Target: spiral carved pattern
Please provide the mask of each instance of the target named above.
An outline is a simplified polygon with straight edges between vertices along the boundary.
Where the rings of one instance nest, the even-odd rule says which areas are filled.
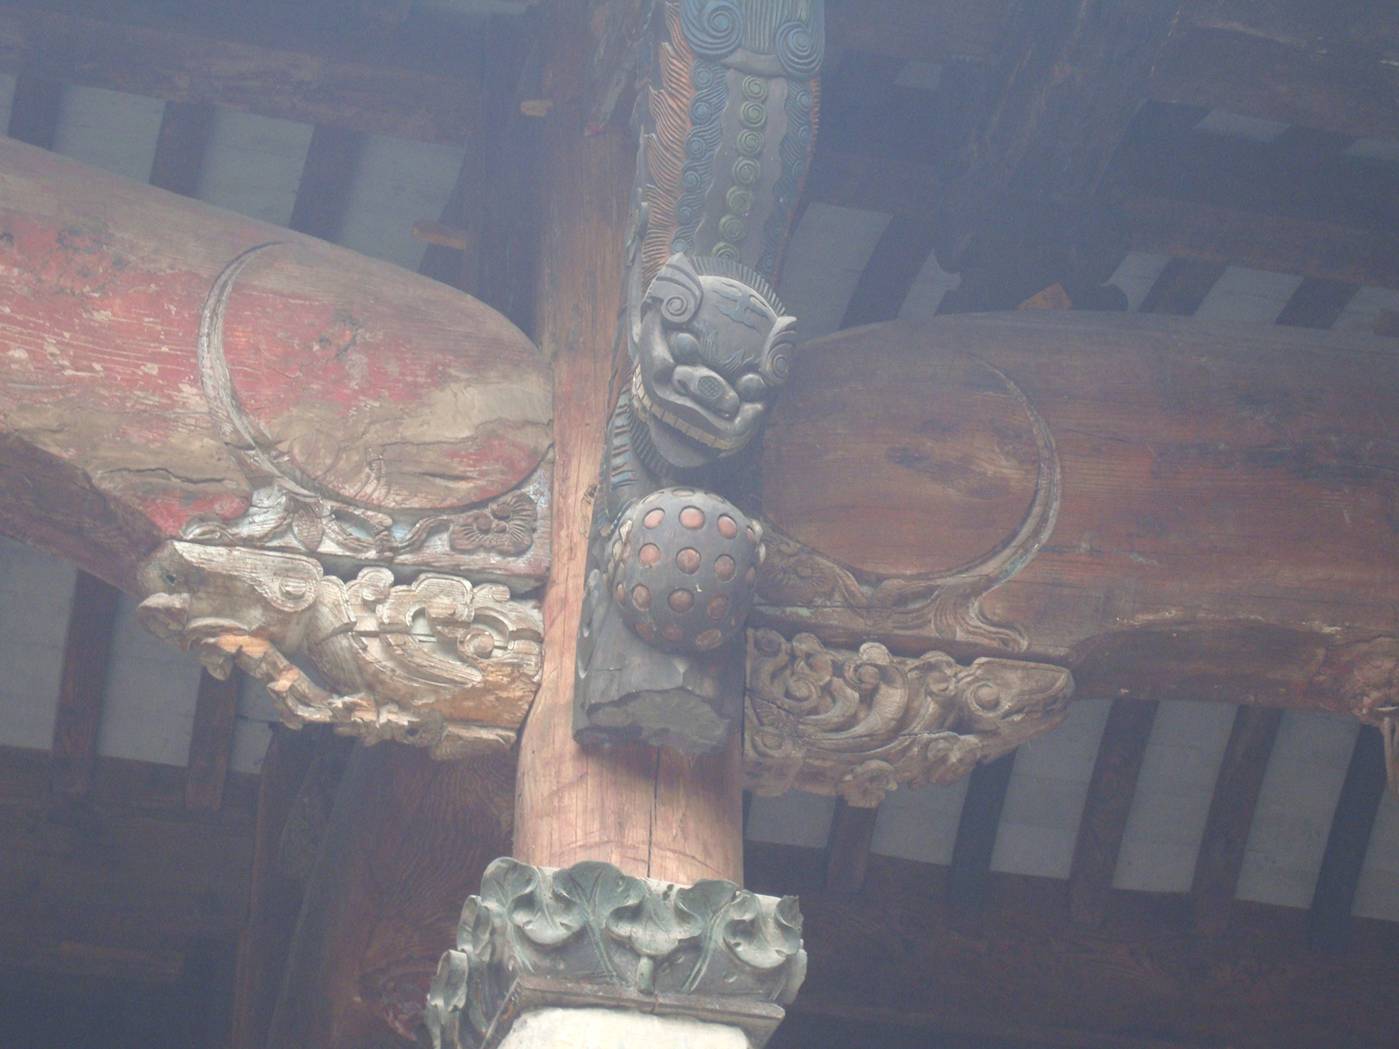
[[[824,29],[819,23],[819,12],[821,8],[817,5],[818,14],[811,25],[795,20],[786,23],[779,27],[776,35],[775,50],[784,70],[794,79],[809,79],[815,76],[821,67],[824,55]]]
[[[684,0],[681,11],[682,26],[686,39],[697,55],[714,61],[722,60],[738,48],[743,34],[744,13],[738,0]]]

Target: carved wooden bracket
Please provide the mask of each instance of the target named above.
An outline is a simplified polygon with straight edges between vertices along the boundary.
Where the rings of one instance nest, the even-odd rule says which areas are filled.
[[[1066,716],[1074,682],[1064,667],[1000,658],[980,658],[964,666],[943,652],[931,651],[917,658],[895,657],[881,643],[866,643],[856,652],[829,649],[810,633],[788,640],[774,630],[760,629],[749,633],[748,690],[745,719],[745,774],[749,788],[761,794],[779,794],[791,789],[839,795],[852,805],[873,808],[896,786],[950,782],[1060,724]]]
[[[268,687],[288,724],[327,723],[370,744],[387,738],[430,748],[435,756],[446,758],[510,746],[538,687],[541,670],[542,619],[536,602],[514,599],[504,584],[472,584],[459,578],[430,574],[400,585],[386,568],[365,568],[350,583],[325,573],[318,561],[303,555],[208,546],[175,540],[166,544],[143,568],[140,578],[146,596],[137,609],[139,618],[152,632],[193,652],[215,676],[226,676],[234,664]]]
[[[759,896],[726,881],[702,881],[688,888],[629,876],[607,863],[584,862],[564,870],[538,868],[507,858],[495,861],[484,874],[480,895],[469,898],[462,912],[456,948],[443,955],[429,995],[425,1019],[434,1049],[489,1049],[500,1044],[517,1018],[527,1010],[553,1006],[599,1006],[691,1018],[742,1027],[755,1049],[760,1049],[782,1018],[804,979],[807,960],[801,937],[802,921],[796,898]]]

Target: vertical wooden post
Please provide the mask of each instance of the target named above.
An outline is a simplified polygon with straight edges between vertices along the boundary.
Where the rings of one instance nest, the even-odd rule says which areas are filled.
[[[721,752],[696,759],[637,745],[583,750],[571,737],[576,640],[584,591],[588,525],[616,369],[614,348],[622,296],[623,251],[635,157],[634,138],[616,126],[585,135],[584,73],[591,48],[582,5],[556,4],[546,54],[544,95],[552,101],[542,160],[542,252],[536,309],[540,346],[554,359],[556,456],[552,575],[544,600],[545,644],[544,680],[522,735],[517,785],[515,857],[527,863],[560,868],[587,859],[608,861],[629,873],[685,884],[716,877],[742,881],[741,758],[737,737]]]

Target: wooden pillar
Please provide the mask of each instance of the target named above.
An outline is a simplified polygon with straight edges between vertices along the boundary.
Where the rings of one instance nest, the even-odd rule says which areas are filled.
[[[638,745],[583,749],[571,737],[576,644],[585,581],[591,497],[596,487],[605,426],[621,364],[614,353],[622,296],[623,253],[636,150],[634,136],[616,125],[585,135],[584,71],[591,50],[581,14],[573,5],[557,5],[548,44],[544,94],[552,102],[542,159],[542,251],[536,310],[539,344],[554,364],[556,454],[552,570],[544,601],[545,655],[543,683],[520,739],[514,856],[529,864],[562,868],[584,860],[606,860],[628,873],[687,885],[708,877],[742,881],[741,758],[737,736],[720,752],[699,758]]]

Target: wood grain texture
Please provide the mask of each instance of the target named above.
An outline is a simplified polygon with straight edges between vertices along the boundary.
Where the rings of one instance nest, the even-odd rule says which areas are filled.
[[[1379,730],[1365,726],[1357,737],[1332,822],[1308,917],[1308,941],[1315,948],[1332,952],[1353,949],[1354,927],[1359,924],[1352,916],[1351,911],[1385,784],[1384,746]]]
[[[1323,9],[1300,0],[1191,0],[1183,4],[1168,45],[1152,75],[1151,94],[1156,99],[1196,104],[1275,121],[1343,131],[1362,137],[1399,138],[1399,27],[1389,6],[1351,1]]]
[[[1387,341],[1275,326],[1212,325],[1175,319],[1029,311],[873,325],[805,344],[765,437],[762,468],[764,513],[777,527],[809,548],[852,567],[871,589],[882,579],[949,571],[1001,548],[1022,521],[1036,491],[1037,456],[1028,415],[992,367],[1021,390],[1052,435],[1062,472],[1061,495],[1051,534],[1010,579],[980,598],[981,614],[1024,631],[1023,657],[1072,667],[1079,695],[1232,701],[1247,693],[1258,704],[1369,712],[1365,675],[1389,665],[1396,644],[1387,611],[1399,590],[1391,516],[1397,472],[1391,440],[1399,366]],[[904,654],[939,646],[985,653],[986,643],[959,639],[957,625],[935,626],[931,609],[827,587],[833,568],[770,556],[757,607],[760,625],[822,630],[829,645],[879,638]]]
[[[1356,920],[1348,952],[1328,955],[1305,947],[1306,914],[1296,909],[1241,902],[1227,937],[1201,937],[1181,921],[1181,897],[1127,892],[1115,898],[1103,928],[1089,931],[1067,920],[1059,880],[993,873],[989,907],[976,933],[960,930],[944,893],[947,868],[872,855],[864,890],[856,895],[824,891],[824,850],[750,843],[748,862],[749,885],[759,892],[800,894],[810,975],[789,1016],[862,1022],[869,1036],[884,1022],[923,1033],[923,1045],[959,1044],[953,1038],[1066,1049],[1209,1049],[1226,1046],[1314,1049],[1319,1046],[1377,1049],[1390,1044],[1399,1013],[1391,988],[1399,975],[1399,928],[1392,923]],[[839,1046],[841,1041],[823,1036],[808,1044]]]
[[[1011,5],[1003,0],[849,0],[829,0],[827,7],[827,34],[842,47],[908,60],[938,62],[957,57],[988,59],[1000,42]]]
[[[105,174],[9,140],[0,142],[0,361],[0,400],[7,450],[0,460],[5,522],[11,533],[48,546],[115,582],[129,584],[132,565],[162,538],[177,537],[192,520],[234,520],[249,507],[253,485],[225,443],[198,352],[202,312],[215,278],[244,251],[265,244],[232,286],[223,316],[222,354],[240,411],[263,437],[285,450],[285,462],[318,490],[351,505],[430,509],[465,505],[506,492],[536,471],[549,445],[550,379],[547,364],[517,328],[477,301],[385,263]],[[541,538],[517,562],[524,576],[542,576],[548,548]]]
[[[63,659],[51,753],[53,787],[56,793],[72,798],[78,798],[88,794],[96,761],[104,696],[120,593],[109,584],[84,572],[79,572],[76,579],[63,651]]]
[[[202,14],[166,10],[157,22],[148,13],[121,1],[84,10],[58,10],[29,2],[0,3],[0,70],[179,102],[216,105],[278,118],[458,146],[479,126],[479,85],[460,55],[456,69],[439,69],[405,55],[391,56],[395,49],[382,38],[374,48],[336,47],[334,34],[257,33],[258,18],[201,21]]]
[[[1095,927],[1101,925],[1107,912],[1117,862],[1138,779],[1157,708],[1156,702],[1119,698],[1113,701],[1098,749],[1078,829],[1068,882],[1069,916],[1075,923]]]
[[[221,806],[233,746],[241,675],[235,672],[223,681],[215,678],[205,670],[200,675],[186,774],[185,807],[195,810],[214,811]]]
[[[564,867],[586,859],[605,860],[632,874],[688,884],[709,876],[741,880],[741,781],[737,738],[721,752],[698,759],[639,746],[582,749],[572,739],[574,665],[587,553],[587,530],[615,374],[614,347],[621,297],[622,252],[635,147],[625,133],[611,128],[583,137],[582,36],[569,37],[567,19],[551,28],[544,94],[556,100],[545,132],[541,270],[537,311],[540,345],[554,363],[556,419],[554,558],[544,602],[545,658],[543,683],[521,737],[514,858],[537,865]]]
[[[1196,864],[1191,889],[1192,912],[1196,927],[1210,933],[1220,933],[1227,926],[1245,857],[1245,851],[1263,781],[1282,718],[1281,710],[1241,706],[1237,712],[1218,774]]]

